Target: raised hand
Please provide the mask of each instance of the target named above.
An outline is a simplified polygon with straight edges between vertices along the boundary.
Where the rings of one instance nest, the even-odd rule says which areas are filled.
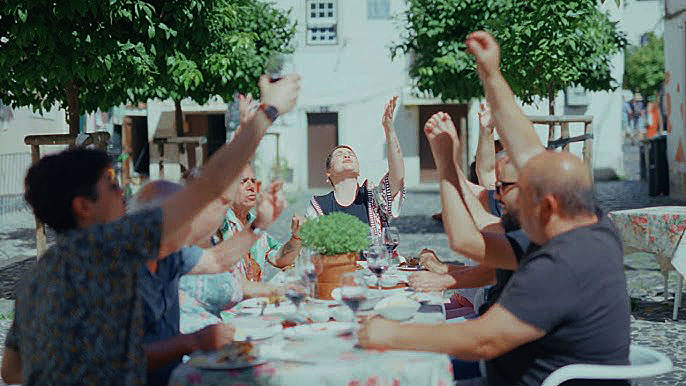
[[[385,130],[391,130],[393,127],[393,119],[394,111],[396,107],[398,96],[393,96],[389,101],[385,106],[385,107],[382,119],[382,125]]]
[[[213,350],[217,350],[226,345],[232,343],[235,332],[235,328],[231,325],[222,323],[208,326],[194,333],[193,335],[196,341],[196,347],[201,350],[205,350],[209,351]]]
[[[253,100],[252,94],[249,93],[246,97],[241,94],[238,95],[238,108],[240,116],[240,122],[239,127],[237,131],[246,126],[248,121],[252,119],[256,111],[257,107],[257,101]]]
[[[479,118],[479,123],[481,130],[486,130],[492,134],[495,127],[495,123],[488,104],[481,104],[481,110],[478,114]]]
[[[500,49],[496,41],[491,34],[484,31],[476,31],[469,35],[466,42],[468,52],[475,56],[477,66],[477,70],[482,81],[499,71],[500,61]]]
[[[267,75],[262,75],[259,80],[260,98],[262,103],[273,106],[277,109],[280,115],[282,115],[292,110],[296,103],[298,94],[300,87],[300,76],[296,74],[290,74],[277,81],[272,83]]]
[[[291,223],[291,235],[297,237],[300,227],[303,222],[302,218],[296,215],[295,214],[292,218]]]
[[[426,122],[424,129],[425,134],[430,143],[447,134],[453,141],[456,141],[456,147],[458,139],[457,132],[451,117],[447,113],[441,112],[437,112]]]
[[[283,211],[286,205],[286,201],[282,192],[283,182],[284,181],[278,180],[273,182],[265,192],[261,193],[258,197],[256,208],[257,212],[257,216],[255,220],[255,225],[261,229],[265,229],[271,225],[280,215]]]

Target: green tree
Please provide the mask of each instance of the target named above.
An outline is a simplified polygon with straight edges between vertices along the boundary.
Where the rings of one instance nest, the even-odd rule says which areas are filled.
[[[474,58],[466,53],[465,40],[469,33],[480,29],[490,31],[501,45],[501,69],[516,95],[528,104],[537,96],[549,97],[549,113],[554,115],[554,97],[558,91],[574,85],[579,85],[590,91],[611,90],[617,86],[611,75],[610,59],[626,45],[625,38],[608,16],[597,8],[594,0],[408,0],[408,10],[404,16],[404,35],[399,43],[392,48],[392,55],[403,53],[411,55],[410,75],[414,78],[420,91],[429,91],[441,98],[465,101],[484,94],[475,69]]]
[[[0,99],[14,107],[30,106],[35,110],[49,109],[56,102],[67,108],[69,133],[78,133],[80,114],[100,108],[106,108],[135,99],[129,89],[135,85],[149,83],[150,77],[155,71],[153,51],[146,39],[160,29],[153,5],[143,0],[118,0],[100,1],[76,0],[60,2],[44,0],[1,0],[0,6]]]
[[[638,90],[645,97],[657,94],[659,88],[664,79],[664,41],[662,37],[658,37],[653,33],[649,33],[646,45],[639,46],[632,46],[628,47],[625,57],[624,88],[634,91]]]
[[[289,20],[289,12],[283,12],[267,2],[248,0],[189,0],[167,3],[161,7],[162,22],[175,33],[156,37],[156,63],[159,70],[150,86],[137,92],[141,97],[171,99],[175,102],[175,116],[177,135],[183,135],[181,99],[188,98],[203,105],[210,97],[219,96],[225,100],[230,100],[235,92],[257,94],[257,80],[264,71],[268,59],[275,54],[292,52],[289,43],[295,32],[295,24]]]

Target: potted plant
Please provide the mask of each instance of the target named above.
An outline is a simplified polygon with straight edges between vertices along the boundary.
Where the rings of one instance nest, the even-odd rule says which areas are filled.
[[[331,294],[332,290],[340,286],[341,278],[344,273],[354,271],[356,267],[356,263],[360,252],[369,246],[369,226],[353,216],[340,212],[336,212],[312,219],[302,225],[299,234],[302,241],[302,245],[315,251],[318,255],[313,258],[317,274],[316,298],[332,299]]]

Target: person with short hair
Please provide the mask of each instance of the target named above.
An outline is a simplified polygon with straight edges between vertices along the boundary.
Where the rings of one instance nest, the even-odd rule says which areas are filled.
[[[206,249],[196,245],[210,238],[219,225],[230,203],[223,194],[210,204],[196,217],[191,225],[193,231],[185,246],[159,261],[149,260],[140,269],[138,286],[143,298],[144,330],[144,347],[148,361],[147,385],[166,385],[173,370],[181,361],[182,356],[190,353],[195,349],[208,350],[232,342],[233,326],[219,322],[205,324],[192,332],[181,334],[180,325],[180,284],[186,277],[213,276],[234,277],[231,272],[242,254],[260,237],[249,229]],[[182,190],[184,185],[161,180],[149,182],[142,187],[129,204],[130,211],[134,212],[160,205],[173,194]],[[267,227],[279,216],[286,204],[280,192],[282,183],[274,183],[259,200],[261,209],[255,222],[258,226]],[[221,295],[225,298],[235,299],[244,295],[239,286],[223,287],[226,292]],[[226,282],[230,285],[235,284],[235,280]],[[276,288],[272,288],[272,292],[277,293]]]
[[[346,145],[336,146],[328,156],[325,163],[325,171],[328,181],[334,189],[329,193],[322,196],[314,196],[310,199],[306,212],[306,217],[311,218],[335,212],[343,212],[354,216],[364,223],[370,225],[370,234],[375,237],[381,237],[391,218],[398,217],[401,209],[405,194],[404,183],[404,161],[401,148],[393,126],[393,115],[398,97],[392,98],[386,105],[382,119],[382,124],[386,138],[388,165],[388,172],[381,180],[377,186],[369,186],[367,179],[360,185],[358,181],[360,174],[359,160],[352,148]]]
[[[533,243],[519,261],[510,253],[506,253],[507,241],[489,246],[476,227],[464,229],[472,243],[473,256],[483,256],[485,264],[516,270],[496,303],[480,318],[462,323],[441,325],[400,324],[376,318],[366,322],[358,333],[360,345],[367,348],[418,350],[450,353],[464,360],[485,359],[489,385],[540,385],[554,370],[570,364],[628,365],[630,339],[630,310],[623,265],[622,242],[609,218],[596,210],[593,198],[593,181],[586,165],[571,153],[545,151],[531,123],[516,104],[512,92],[499,70],[500,50],[491,34],[479,30],[468,37],[467,46],[476,59],[478,73],[504,145],[519,172],[518,187],[521,226]],[[456,139],[445,114],[437,113],[425,130],[441,176],[440,189],[446,222],[469,217],[464,204],[451,199],[462,190],[454,164],[453,146]],[[629,384],[625,381],[606,381],[578,380],[568,384]],[[483,253],[484,249],[499,249],[504,253]],[[501,129],[507,121],[507,130]]]
[[[270,82],[267,76],[261,76],[259,84],[263,104],[248,123],[250,129],[243,130],[231,143],[223,146],[210,158],[202,175],[195,181],[163,202],[160,207],[125,216],[123,192],[115,178],[111,160],[104,151],[76,148],[43,157],[29,168],[25,181],[25,197],[37,218],[59,233],[56,242],[48,248],[17,288],[14,319],[6,338],[0,374],[6,383],[45,384],[145,384],[146,359],[143,344],[142,296],[137,286],[139,269],[146,260],[164,258],[180,248],[190,233],[189,225],[195,217],[237,178],[241,168],[254,153],[262,137],[278,114],[290,111],[296,103],[299,86],[299,75],[290,75],[277,82]]]

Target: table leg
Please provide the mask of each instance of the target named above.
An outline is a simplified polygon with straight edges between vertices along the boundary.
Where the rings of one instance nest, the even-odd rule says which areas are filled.
[[[677,290],[675,295],[673,313],[673,320],[677,320],[678,318],[678,310],[680,306],[683,287],[683,285],[684,277],[678,272],[677,271],[678,279]]]
[[[664,287],[663,297],[664,295],[664,301],[667,302],[668,302],[669,292],[668,282],[669,276],[669,271],[665,271],[661,274],[663,274],[664,281],[663,285]]]

